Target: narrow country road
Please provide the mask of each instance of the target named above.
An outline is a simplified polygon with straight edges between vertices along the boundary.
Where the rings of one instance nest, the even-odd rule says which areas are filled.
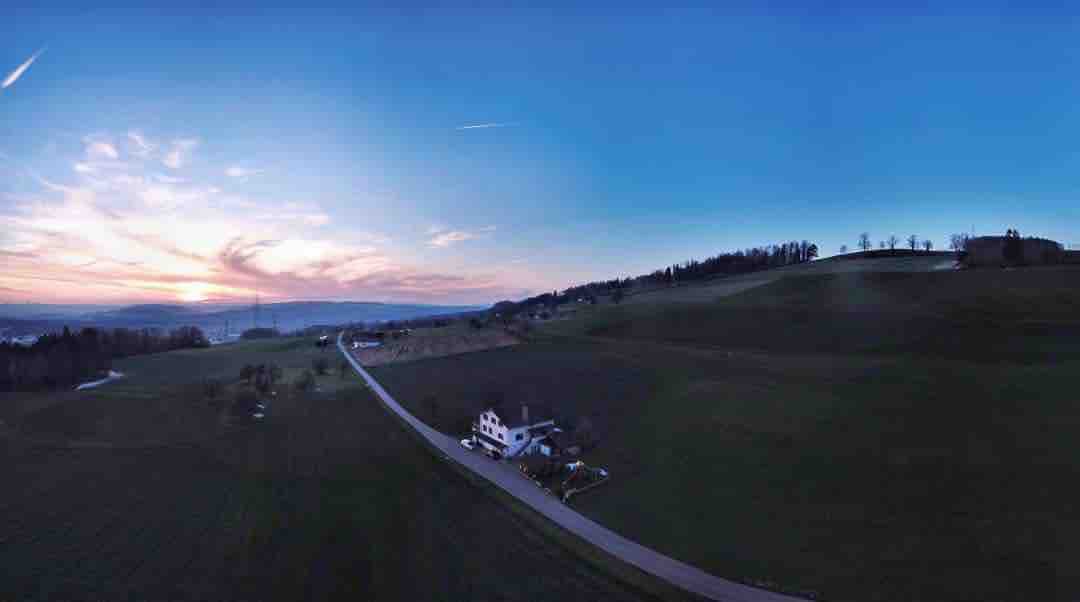
[[[480,454],[466,450],[455,440],[431,428],[408,412],[366,371],[345,347],[340,332],[337,342],[338,347],[352,366],[367,383],[386,407],[400,417],[417,432],[448,457],[489,481],[567,530],[618,558],[678,587],[713,600],[729,602],[789,602],[801,599],[752,587],[715,576],[638,544],[606,528],[578,513],[552,496],[545,493],[508,464],[494,461]]]

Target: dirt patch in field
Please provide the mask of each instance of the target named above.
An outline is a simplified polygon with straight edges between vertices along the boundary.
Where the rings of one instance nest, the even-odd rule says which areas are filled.
[[[417,329],[410,335],[399,339],[386,341],[378,347],[357,350],[353,352],[362,364],[369,366],[447,356],[511,346],[520,342],[517,338],[502,329],[456,329],[444,332],[440,329]]]

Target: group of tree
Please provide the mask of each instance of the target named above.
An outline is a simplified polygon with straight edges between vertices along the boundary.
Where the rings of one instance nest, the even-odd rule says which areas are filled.
[[[562,291],[553,291],[527,298],[518,302],[506,301],[499,302],[492,308],[492,312],[508,323],[512,317],[523,309],[539,305],[552,306],[579,300],[595,304],[597,297],[610,295],[613,301],[620,302],[628,290],[635,288],[651,288],[729,275],[741,274],[811,261],[819,255],[818,246],[810,241],[793,241],[718,254],[701,260],[694,259],[655,270],[650,273],[633,277],[617,278],[572,286]]]
[[[932,251],[934,247],[934,243],[928,239],[920,240],[917,235],[911,234],[903,241],[911,251],[918,251],[920,248],[927,252]],[[886,240],[879,241],[878,250],[886,250],[895,251],[902,241],[895,234],[891,234]],[[869,232],[864,232],[859,235],[857,243],[857,248],[864,252],[872,251],[874,247]],[[848,246],[845,244],[840,246],[840,254],[844,254],[848,253]]]
[[[125,357],[181,349],[207,347],[210,343],[198,327],[182,327],[167,331],[156,329],[137,330],[122,328],[110,330],[94,328],[85,328],[76,333],[65,327],[60,334],[52,333],[41,336],[31,347],[5,343],[0,344],[0,391],[29,391],[72,387],[80,383],[98,378],[112,367],[112,360]]]

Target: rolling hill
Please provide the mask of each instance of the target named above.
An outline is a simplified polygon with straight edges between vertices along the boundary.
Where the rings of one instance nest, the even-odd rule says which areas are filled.
[[[37,334],[43,330],[95,326],[111,328],[123,327],[134,328],[153,327],[168,328],[186,325],[198,326],[209,334],[223,333],[227,323],[232,333],[254,326],[255,318],[252,305],[192,304],[144,304],[120,307],[90,308],[80,313],[73,310],[80,306],[63,306],[63,311],[52,309],[41,311],[39,306],[0,306],[0,325],[10,330],[10,334]],[[267,327],[277,323],[279,329],[285,332],[302,329],[311,325],[398,320],[459,313],[484,309],[477,306],[453,306],[410,304],[391,304],[364,302],[312,302],[266,303],[260,307],[258,324]]]
[[[482,400],[496,397],[550,405],[569,428],[587,418],[600,440],[584,461],[611,470],[611,483],[572,502],[590,517],[651,547],[725,577],[834,600],[991,599],[1073,600],[1080,584],[1080,517],[1071,501],[1080,493],[1070,475],[1080,470],[1074,378],[1080,371],[1080,269],[1069,267],[953,271],[937,256],[918,258],[836,259],[629,297],[621,304],[582,305],[573,317],[538,323],[529,343],[510,348],[376,367],[372,373],[411,411],[442,430],[457,434]]]

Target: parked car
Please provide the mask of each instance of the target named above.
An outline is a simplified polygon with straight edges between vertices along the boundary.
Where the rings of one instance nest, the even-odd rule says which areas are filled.
[[[460,441],[461,446],[469,450],[475,450],[475,445],[473,439],[469,438],[465,438]]]

